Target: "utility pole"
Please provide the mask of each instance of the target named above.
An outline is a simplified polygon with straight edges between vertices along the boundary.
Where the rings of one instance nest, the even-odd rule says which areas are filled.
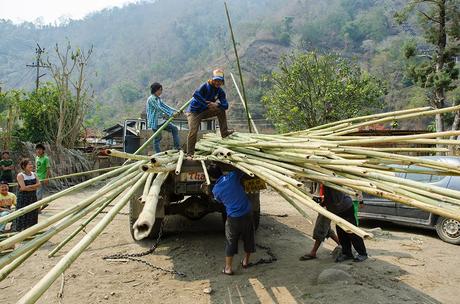
[[[47,74],[45,73],[40,75],[40,69],[41,67],[46,68],[46,66],[40,65],[40,58],[42,53],[44,53],[45,49],[40,47],[40,46],[37,42],[37,47],[35,50],[35,51],[37,55],[36,63],[31,65],[25,65],[28,67],[36,68],[36,92],[38,91],[39,85],[39,79]]]

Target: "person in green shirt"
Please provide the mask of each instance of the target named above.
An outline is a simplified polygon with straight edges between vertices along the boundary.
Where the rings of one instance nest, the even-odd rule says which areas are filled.
[[[12,183],[13,181],[13,176],[14,164],[13,160],[10,159],[10,155],[8,151],[4,151],[3,153],[2,151],[2,156],[0,162],[0,181],[5,181],[8,183]]]
[[[37,200],[39,200],[43,199],[44,193],[48,184],[47,180],[50,176],[50,162],[48,157],[45,153],[45,146],[42,144],[37,144],[35,148],[36,150],[35,164],[36,166],[36,173],[38,178],[42,183],[41,182],[41,187],[37,189]]]

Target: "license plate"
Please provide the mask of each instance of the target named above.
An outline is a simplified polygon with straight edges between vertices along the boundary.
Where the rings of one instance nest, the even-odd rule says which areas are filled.
[[[203,181],[205,180],[205,176],[203,172],[187,172],[185,173],[181,173],[181,181],[190,181],[194,182]]]

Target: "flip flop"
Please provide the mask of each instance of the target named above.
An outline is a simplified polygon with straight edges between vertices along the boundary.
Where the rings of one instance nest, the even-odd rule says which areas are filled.
[[[241,260],[241,265],[243,269],[246,269],[252,266],[254,265],[251,263],[251,262],[245,265],[243,264],[243,260]]]
[[[298,259],[301,261],[304,261],[316,259],[318,257],[314,256],[311,256],[310,254],[306,254],[302,256]]]
[[[222,274],[227,275],[232,275],[235,273],[231,272],[226,272],[225,269],[225,267],[222,271]]]

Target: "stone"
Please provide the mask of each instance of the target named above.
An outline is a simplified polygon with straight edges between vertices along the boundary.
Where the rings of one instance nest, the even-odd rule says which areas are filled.
[[[210,287],[205,288],[203,289],[203,293],[207,294],[211,294],[213,291],[214,290]]]
[[[334,268],[324,269],[319,275],[318,278],[318,284],[332,284],[338,282],[352,282],[353,280],[352,276],[348,273],[342,270]]]

